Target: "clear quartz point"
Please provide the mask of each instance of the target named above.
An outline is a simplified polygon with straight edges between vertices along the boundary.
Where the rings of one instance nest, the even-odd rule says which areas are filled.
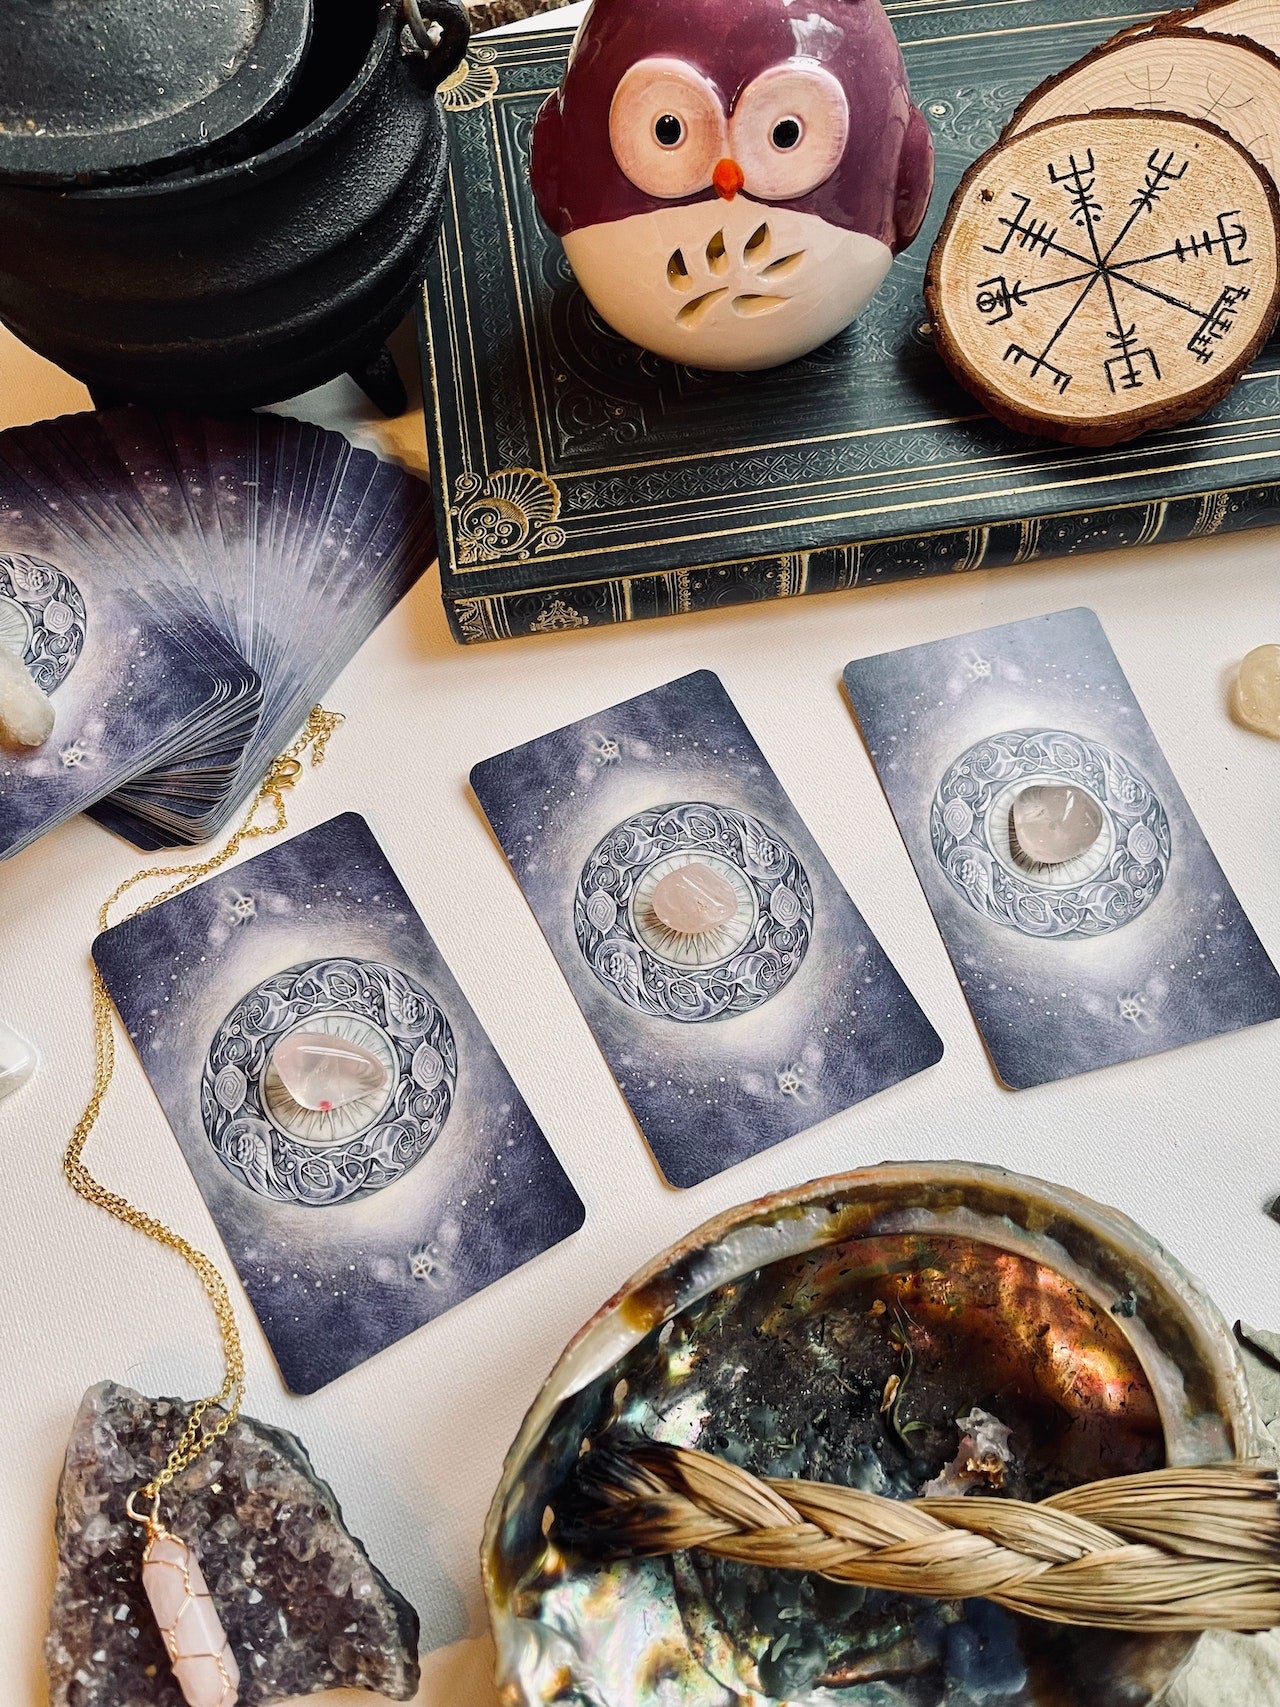
[[[695,936],[728,924],[738,913],[738,896],[729,880],[710,867],[694,861],[666,874],[654,888],[650,904],[654,915],[666,929],[679,936]]]
[[[0,1021],[0,1099],[17,1092],[30,1080],[38,1065],[38,1056],[34,1045]]]
[[[1064,864],[1081,856],[1092,847],[1103,827],[1103,814],[1096,801],[1083,790],[1068,784],[1039,783],[1028,785],[1014,800],[1011,812],[1011,823],[1017,851],[1030,863],[1050,866]]]
[[[387,1090],[388,1076],[384,1063],[359,1044],[321,1032],[296,1032],[282,1039],[273,1051],[272,1064],[288,1095],[302,1108],[317,1112],[330,1112]]]

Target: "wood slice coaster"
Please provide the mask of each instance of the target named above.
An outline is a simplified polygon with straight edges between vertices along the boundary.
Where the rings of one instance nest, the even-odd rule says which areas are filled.
[[[1108,445],[1193,418],[1220,399],[1266,340],[1280,311],[1280,203],[1270,177],[1236,142],[1206,122],[1163,113],[1109,110],[1051,120],[998,144],[967,171],[952,201],[926,270],[925,291],[937,347],[952,372],[998,419],[1020,430],[1083,445]]]
[[[1112,42],[1143,36],[1172,27],[1194,29],[1215,35],[1248,38],[1280,56],[1280,3],[1276,0],[1210,0],[1206,4],[1175,10],[1143,23],[1131,26],[1111,38]]]
[[[1280,56],[1280,4],[1275,0],[1217,0],[1217,3],[1206,4],[1171,15],[1166,22],[1219,35],[1247,37]]]
[[[1280,177],[1280,59],[1252,41],[1208,34],[1196,29],[1174,28],[1102,45],[1059,76],[1046,81],[1022,102],[1002,134],[1007,139],[1051,118],[1120,107],[1174,112],[1211,121],[1229,134],[1268,169],[1274,181]],[[1279,11],[1280,0],[1271,0]]]

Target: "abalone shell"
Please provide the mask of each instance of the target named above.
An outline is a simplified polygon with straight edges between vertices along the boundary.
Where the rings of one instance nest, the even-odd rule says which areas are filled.
[[[1006,1493],[1035,1499],[1067,1485],[1174,1463],[1217,1462],[1253,1451],[1256,1427],[1241,1359],[1225,1324],[1198,1285],[1128,1218],[1065,1189],[990,1168],[953,1164],[895,1164],[816,1182],[734,1210],[699,1229],[640,1273],[585,1326],[557,1364],[512,1447],[486,1529],[484,1571],[505,1707],[562,1699],[587,1707],[869,1707],[1143,1707],[1160,1699],[1195,1647],[1196,1637],[1073,1630],[1014,1616],[987,1602],[940,1602],[852,1589],[812,1576],[750,1568],[693,1554],[607,1565],[558,1546],[554,1512],[585,1443],[642,1435],[716,1451],[762,1474],[835,1480],[910,1499],[956,1452],[958,1418],[980,1406],[1013,1430]]]

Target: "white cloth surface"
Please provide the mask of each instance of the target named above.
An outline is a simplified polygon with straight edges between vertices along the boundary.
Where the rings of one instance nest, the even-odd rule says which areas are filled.
[[[350,808],[364,812],[588,1206],[587,1226],[574,1238],[309,1399],[285,1394],[257,1322],[235,1287],[248,1352],[249,1412],[298,1432],[376,1561],[423,1615],[425,1707],[496,1707],[476,1557],[485,1509],[522,1414],[565,1341],[628,1274],[674,1238],[725,1206],[812,1176],[890,1158],[976,1158],[1065,1182],[1124,1208],[1204,1279],[1226,1314],[1280,1327],[1280,1230],[1262,1211],[1280,1188],[1280,1026],[1272,1025],[1018,1095],[997,1085],[838,683],[848,658],[1078,604],[1095,608],[1210,840],[1273,957],[1280,957],[1280,745],[1234,726],[1224,708],[1233,665],[1257,643],[1280,640],[1279,536],[1255,532],[1215,539],[478,648],[457,647],[443,619],[434,570],[372,639],[325,700],[348,715],[324,766],[289,801],[295,832]],[[474,761],[700,666],[717,670],[824,850],[944,1039],[941,1065],[685,1194],[665,1188],[465,782]],[[203,1394],[219,1381],[214,1326],[196,1284],[173,1256],[79,1202],[61,1180],[58,1158],[92,1084],[87,955],[101,898],[142,863],[132,849],[80,819],[0,868],[0,1018],[37,1042],[44,1059],[37,1080],[0,1108],[0,1259],[5,1396],[0,1461],[6,1516],[0,1534],[0,1701],[22,1707],[45,1701],[40,1648],[53,1572],[52,1505],[67,1430],[84,1388],[107,1376],[155,1394]],[[224,1260],[216,1233],[128,1043],[88,1159],[96,1172]],[[426,457],[420,409],[387,424],[344,379],[287,407],[420,470]],[[89,407],[84,389],[0,332],[0,426]],[[1280,1687],[1254,1673],[1254,1648],[1233,1672],[1232,1707],[1274,1707]],[[1223,1707],[1223,1690],[1196,1691],[1193,1678],[1178,1707]],[[407,378],[416,364],[408,326],[395,342]]]

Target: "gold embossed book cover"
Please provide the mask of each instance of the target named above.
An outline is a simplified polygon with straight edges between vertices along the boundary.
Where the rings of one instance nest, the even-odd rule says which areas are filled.
[[[1107,450],[1073,448],[1020,435],[997,424],[948,375],[934,348],[921,292],[925,262],[953,190],[967,166],[990,145],[1030,90],[1109,37],[1153,15],[1105,0],[890,0],[888,8],[937,151],[937,183],[927,223],[859,321],[811,356],[761,374],[715,374],[669,364],[620,339],[596,317],[535,209],[526,171],[531,128],[539,107],[559,82],[573,34],[565,28],[480,40],[442,93],[449,118],[451,195],[423,303],[424,385],[446,611],[457,638],[472,641],[599,624],[1212,533],[1280,521],[1280,338],[1269,345],[1228,398],[1202,419]]]

